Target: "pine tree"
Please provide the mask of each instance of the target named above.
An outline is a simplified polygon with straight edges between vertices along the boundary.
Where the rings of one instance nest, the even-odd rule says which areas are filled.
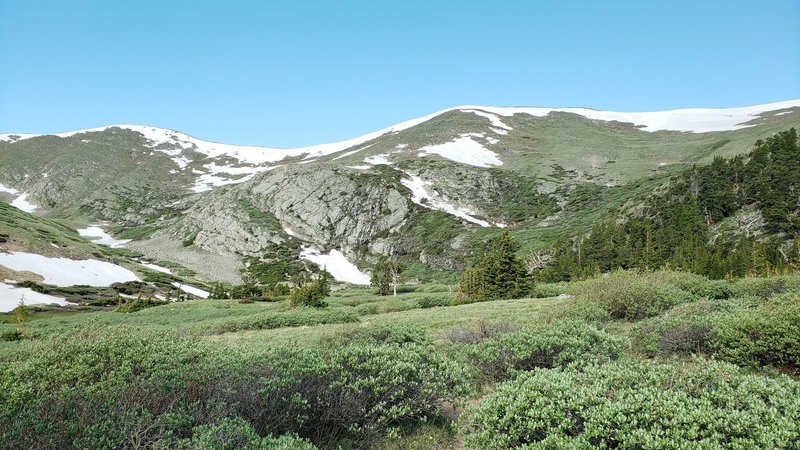
[[[460,290],[463,296],[476,301],[481,300],[519,298],[529,295],[532,287],[532,278],[524,261],[516,255],[519,247],[508,231],[504,230],[502,234],[492,242],[492,250],[477,264],[463,274]]]

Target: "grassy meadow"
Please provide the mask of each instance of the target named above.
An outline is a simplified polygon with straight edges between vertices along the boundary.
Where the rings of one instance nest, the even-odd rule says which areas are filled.
[[[0,316],[0,383],[4,393],[0,434],[6,448],[472,448],[591,448],[610,445],[625,448],[700,448],[796,448],[800,433],[800,277],[791,275],[724,281],[681,272],[620,271],[580,282],[536,285],[533,298],[460,304],[449,285],[403,286],[397,297],[381,297],[367,287],[333,291],[325,308],[289,307],[288,301],[193,300],[152,307],[128,313],[107,309],[65,312],[42,307]]]

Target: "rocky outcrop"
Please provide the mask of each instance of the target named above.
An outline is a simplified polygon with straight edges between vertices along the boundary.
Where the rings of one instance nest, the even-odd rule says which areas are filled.
[[[248,182],[219,189],[205,195],[204,201],[190,208],[167,232],[185,242],[213,253],[227,255],[259,256],[270,242],[280,243],[290,234],[321,249],[337,248],[349,256],[359,256],[365,248],[377,254],[391,251],[392,244],[382,237],[399,230],[404,223],[409,211],[408,201],[396,184],[378,176],[372,176],[339,168],[320,165],[311,170],[303,166],[279,168],[260,175]]]
[[[409,209],[407,197],[398,190],[397,184],[379,176],[369,176],[342,168],[319,165],[312,170],[304,170],[300,167],[288,167],[273,171],[253,181],[249,187],[250,197],[254,205],[264,210],[271,210],[284,229],[288,229],[299,238],[324,248],[337,247],[348,253],[354,253],[356,248],[375,244],[382,247],[377,238],[400,229],[408,215]]]

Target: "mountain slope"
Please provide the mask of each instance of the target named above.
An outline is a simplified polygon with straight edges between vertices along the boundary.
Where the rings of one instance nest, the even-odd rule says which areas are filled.
[[[156,259],[179,261],[208,280],[237,281],[240,270],[275,246],[290,250],[297,258],[310,253],[303,248],[324,253],[336,249],[367,271],[377,254],[396,254],[408,261],[411,275],[421,278],[446,278],[469,262],[470,252],[500,228],[509,227],[529,250],[546,247],[558,239],[589,228],[597,216],[656,186],[692,164],[706,164],[718,155],[731,156],[749,151],[755,141],[800,124],[800,100],[751,107],[722,110],[697,109],[647,113],[618,113],[575,108],[550,109],[461,106],[416,119],[345,142],[287,150],[209,143],[178,132],[150,127],[122,125],[50,135],[0,135],[0,197],[70,227],[79,229],[100,221],[119,238],[134,239],[128,246]]]

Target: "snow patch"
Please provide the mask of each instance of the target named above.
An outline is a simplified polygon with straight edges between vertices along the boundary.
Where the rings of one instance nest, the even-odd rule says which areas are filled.
[[[563,112],[577,114],[593,120],[633,123],[644,131],[652,132],[664,130],[700,133],[718,131],[727,131],[736,130],[753,126],[743,124],[759,117],[766,112],[796,107],[800,107],[800,99],[774,103],[743,107],[721,109],[701,108],[692,108],[650,112],[624,112],[602,111],[585,108],[543,108],[521,107],[470,107],[501,116],[512,116],[516,114],[526,114],[538,117],[546,116],[553,112]]]
[[[499,159],[497,154],[485,148],[479,143],[475,141],[468,135],[463,135],[451,142],[435,145],[426,146],[419,149],[419,156],[425,156],[435,154],[459,163],[480,167],[489,167],[502,165],[504,163]]]
[[[509,131],[514,129],[506,124],[496,115],[482,111],[471,109],[466,110],[461,110],[461,112],[469,113],[473,113],[481,117],[486,118],[490,120],[492,126],[496,128]]]
[[[172,274],[171,270],[167,268],[151,263],[145,262],[140,260],[139,263],[143,266],[149,269],[159,272],[167,274]]]
[[[221,166],[214,163],[210,163],[203,166],[209,172],[204,172],[194,169],[193,173],[200,175],[195,181],[195,183],[191,190],[197,193],[209,191],[216,187],[232,184],[236,184],[245,182],[253,178],[256,174],[274,169],[277,166],[247,166],[243,167],[225,166]],[[223,175],[235,176],[238,175],[245,175],[244,177],[234,178],[227,177]]]
[[[184,157],[177,157],[172,159],[176,164],[179,168],[181,170],[185,169],[190,163],[191,162],[188,158]]]
[[[368,148],[372,146],[374,144],[369,144],[369,145],[350,151],[347,152],[332,159],[336,160],[344,158],[352,155]]]
[[[357,170],[366,170],[371,168],[373,166],[365,165],[359,165],[355,166],[346,166],[346,167]]]
[[[172,285],[183,291],[187,293],[203,299],[210,297],[210,293],[206,291],[189,285],[176,282],[173,282]]]
[[[77,230],[80,236],[84,237],[96,244],[104,245],[113,248],[119,248],[130,242],[132,240],[123,240],[115,239],[98,225],[90,225],[89,227]]]
[[[63,287],[82,285],[105,287],[117,282],[139,281],[138,277],[128,269],[114,264],[91,259],[83,260],[75,260],[64,258],[51,258],[36,254],[20,252],[11,252],[9,253],[0,253],[0,265],[4,266],[16,271],[30,271],[43,277],[45,283]]]
[[[8,193],[13,195],[17,195],[19,191],[15,189],[6,187],[2,184],[0,184],[0,192],[3,192]]]
[[[23,193],[14,200],[9,204],[23,211],[30,213],[34,212],[38,207],[35,205],[27,201],[28,193]]]
[[[25,305],[42,304],[56,304],[63,306],[70,304],[65,299],[36,292],[28,288],[21,288],[4,283],[0,283],[0,312],[9,312],[16,308],[22,300]]]
[[[362,272],[353,264],[338,250],[331,250],[329,254],[323,254],[318,250],[311,247],[304,247],[300,254],[300,258],[313,262],[326,269],[336,280],[353,284],[362,285],[370,285],[370,276]]]
[[[463,219],[469,222],[474,223],[483,227],[490,227],[491,225],[485,221],[472,216],[473,212],[469,209],[456,206],[448,202],[446,198],[441,197],[434,193],[431,188],[431,183],[416,175],[405,173],[410,177],[401,179],[401,183],[412,191],[412,200],[413,202],[429,209],[439,210]]]
[[[392,163],[388,158],[389,155],[385,154],[381,154],[379,155],[375,155],[364,159],[364,162],[371,165],[388,165]]]

